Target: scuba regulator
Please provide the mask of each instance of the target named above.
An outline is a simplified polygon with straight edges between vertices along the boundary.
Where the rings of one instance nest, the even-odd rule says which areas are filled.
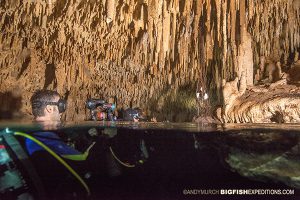
[[[86,102],[86,106],[90,111],[92,120],[97,121],[105,120],[106,118],[110,121],[115,121],[116,119],[114,118],[116,118],[113,113],[116,107],[115,104],[108,103],[104,100],[100,99],[88,99]]]

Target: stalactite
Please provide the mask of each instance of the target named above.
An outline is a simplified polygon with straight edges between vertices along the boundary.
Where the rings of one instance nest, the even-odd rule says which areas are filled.
[[[227,11],[226,13],[227,7],[227,1],[222,1],[222,19],[223,17],[222,26],[222,35],[223,41],[222,39],[223,43],[223,55],[222,62],[223,60],[222,65],[225,66],[226,66],[227,62],[227,53],[228,49],[227,34]],[[225,69],[227,68],[223,68],[223,71],[227,70]],[[223,74],[225,74],[224,72]],[[224,78],[224,75],[223,76]]]
[[[253,85],[254,72],[259,68],[259,58],[263,56],[275,62],[281,61],[283,65],[287,65],[289,57],[299,51],[300,41],[300,5],[299,0],[266,0],[262,1],[234,0],[185,0],[146,0],[142,1],[130,0],[117,1],[113,0],[91,1],[74,0],[54,1],[50,4],[45,1],[25,1],[17,0],[12,3],[6,1],[0,5],[0,26],[1,30],[0,39],[0,92],[8,91],[18,85],[26,85],[24,91],[24,103],[28,100],[33,91],[44,86],[46,65],[53,62],[56,77],[52,80],[57,82],[57,90],[64,95],[68,92],[71,99],[75,99],[75,95],[79,95],[81,99],[72,100],[72,105],[78,108],[78,113],[85,113],[84,101],[87,96],[116,96],[120,106],[129,106],[132,100],[137,106],[150,110],[157,102],[160,97],[165,100],[165,106],[171,106],[166,95],[175,92],[188,84],[190,90],[195,90],[199,81],[218,97],[213,100],[220,101],[220,90],[222,78],[230,81],[236,74],[240,75],[245,70],[248,85]],[[70,107],[65,118],[72,120],[76,116],[74,111]],[[24,64],[25,58],[29,56],[31,60],[26,68]],[[49,84],[49,89],[55,86],[54,82]],[[23,66],[23,71],[18,79],[18,74]],[[29,110],[27,103],[23,110]],[[30,53],[26,54],[27,48]]]

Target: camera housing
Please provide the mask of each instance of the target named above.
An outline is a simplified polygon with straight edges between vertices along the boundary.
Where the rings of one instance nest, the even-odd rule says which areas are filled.
[[[90,111],[92,120],[97,121],[101,121],[107,119],[110,121],[115,121],[115,117],[113,113],[116,107],[115,104],[107,103],[105,100],[101,99],[88,99],[86,102],[86,106]]]

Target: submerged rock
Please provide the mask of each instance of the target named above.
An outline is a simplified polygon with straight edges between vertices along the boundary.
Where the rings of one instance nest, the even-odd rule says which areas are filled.
[[[216,147],[219,151],[221,156],[224,160],[224,164],[232,170],[230,171],[235,171],[241,175],[251,179],[266,182],[273,182],[277,183],[279,182],[295,188],[300,188],[300,156],[299,158],[300,152],[299,139],[297,134],[283,133],[276,132],[272,133],[268,132],[263,133],[251,132],[242,132],[230,134],[224,139],[223,137],[222,140],[218,141]]]
[[[263,154],[255,153],[248,154],[239,150],[233,149],[229,155],[226,161],[233,170],[236,171],[243,176],[256,180],[266,181],[281,182],[292,187],[300,188],[300,162],[299,158],[289,155],[291,152]]]

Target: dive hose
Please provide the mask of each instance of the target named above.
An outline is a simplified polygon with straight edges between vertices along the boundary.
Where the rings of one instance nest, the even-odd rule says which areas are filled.
[[[122,165],[126,167],[131,168],[135,167],[135,165],[125,163],[120,160],[115,154],[111,147],[109,147],[110,149],[111,154],[112,154],[115,159],[116,160]]]
[[[48,147],[44,144],[35,138],[31,136],[28,134],[20,132],[14,132],[14,135],[16,135],[24,137],[29,139],[33,141],[44,149],[50,154],[64,166],[65,166],[70,173],[74,175],[74,176],[81,184],[85,189],[87,193],[88,196],[90,196],[90,190],[88,186],[85,182],[75,170],[68,164],[58,155]]]

